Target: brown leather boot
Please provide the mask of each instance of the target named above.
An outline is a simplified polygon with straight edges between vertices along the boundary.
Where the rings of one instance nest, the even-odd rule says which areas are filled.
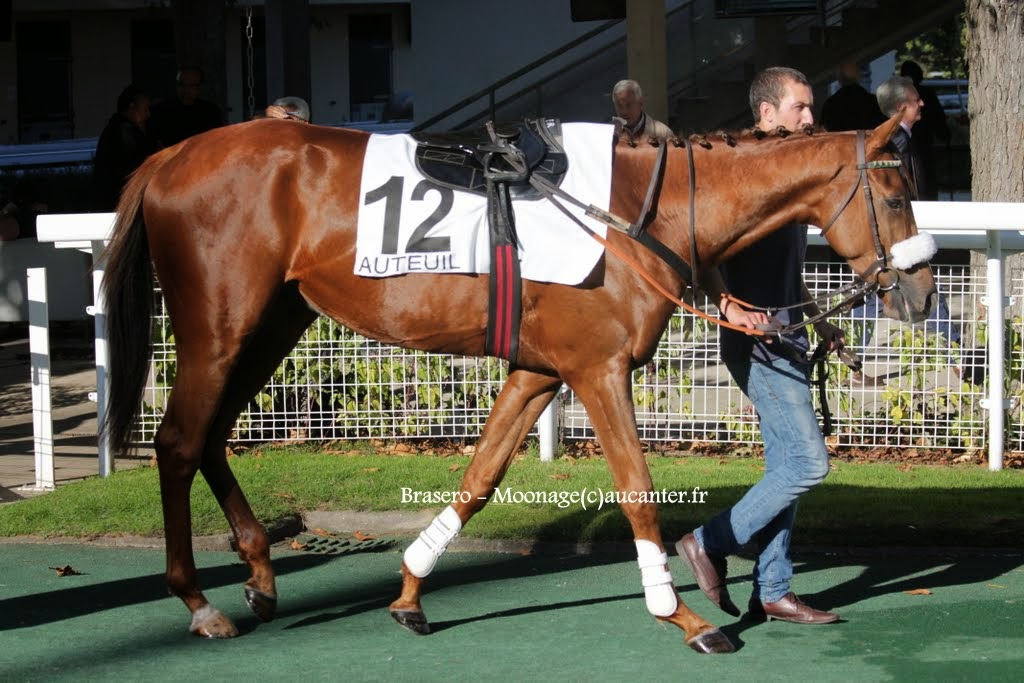
[[[677,553],[688,561],[699,587],[708,599],[725,612],[733,616],[740,616],[740,611],[731,600],[726,585],[727,562],[725,558],[707,553],[693,534],[689,533],[682,538],[676,545]]]
[[[752,619],[762,621],[778,620],[801,624],[824,624],[837,622],[841,619],[838,614],[817,610],[803,603],[792,591],[776,602],[765,603],[752,598],[748,606],[748,616]]]

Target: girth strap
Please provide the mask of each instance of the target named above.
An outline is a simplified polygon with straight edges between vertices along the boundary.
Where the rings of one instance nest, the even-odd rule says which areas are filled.
[[[487,180],[487,195],[491,252],[491,270],[489,282],[489,298],[488,321],[485,342],[485,354],[515,362],[517,358],[522,302],[522,284],[513,209],[508,183]]]

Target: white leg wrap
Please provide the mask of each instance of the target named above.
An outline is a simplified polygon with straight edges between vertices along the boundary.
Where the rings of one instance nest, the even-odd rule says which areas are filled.
[[[661,551],[655,543],[645,540],[635,540],[638,554],[638,564],[641,570],[647,608],[652,615],[660,617],[669,617],[676,611],[678,600],[671,573],[665,569],[668,559],[667,554]]]
[[[404,561],[410,573],[419,578],[423,578],[429,575],[438,559],[445,551],[448,546],[457,536],[461,529],[461,520],[453,507],[449,506],[444,509],[407,549],[404,554]]]

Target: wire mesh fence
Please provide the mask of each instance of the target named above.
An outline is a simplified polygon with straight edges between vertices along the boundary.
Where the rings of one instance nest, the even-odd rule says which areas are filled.
[[[232,439],[237,442],[314,441],[366,438],[477,438],[506,376],[506,364],[491,358],[465,358],[400,349],[365,339],[324,318],[318,318],[239,417]],[[987,416],[981,405],[986,381],[984,279],[965,266],[932,264],[938,286],[946,303],[928,323],[912,326],[881,319],[875,310],[856,310],[834,319],[866,362],[859,376],[830,357],[824,395],[832,416],[834,433],[830,440],[841,447],[913,446],[921,448],[972,449],[983,446]],[[717,326],[681,310],[672,319],[653,360],[634,372],[634,401],[640,438],[645,441],[756,443],[759,439],[756,414],[718,359]],[[175,370],[173,336],[160,299],[154,323],[154,353],[137,436],[142,443],[151,440],[162,416]],[[1019,280],[1011,283],[1009,294],[1017,299],[1007,319],[1006,394],[1018,395],[1024,376],[1021,325],[1024,303]],[[558,397],[562,439],[587,439],[593,436],[585,410],[571,390],[565,387]],[[850,279],[844,265],[809,261],[804,279],[813,293],[832,291]],[[1007,449],[1023,450],[1019,401],[1007,418]],[[698,293],[697,305],[710,314],[715,309]]]

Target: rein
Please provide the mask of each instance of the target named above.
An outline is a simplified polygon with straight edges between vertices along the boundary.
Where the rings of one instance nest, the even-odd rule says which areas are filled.
[[[660,143],[643,205],[636,221],[631,222],[593,205],[584,204],[544,178],[528,173],[512,143],[501,144],[511,153],[506,159],[512,167],[557,208],[592,238],[624,262],[665,298],[687,311],[722,327],[754,336],[771,337],[784,341],[782,336],[799,328],[825,320],[838,312],[848,311],[859,301],[871,293],[898,288],[898,276],[891,285],[883,286],[878,279],[882,273],[893,272],[881,242],[867,170],[899,168],[899,160],[880,160],[867,162],[865,156],[865,133],[861,129],[857,133],[857,164],[858,176],[845,198],[822,230],[822,236],[833,226],[861,187],[868,207],[868,218],[878,260],[851,282],[822,298],[842,297],[838,303],[804,319],[800,324],[783,326],[776,321],[750,329],[705,313],[670,292],[641,264],[606,238],[595,232],[567,209],[559,199],[583,209],[586,215],[632,237],[653,252],[681,276],[683,282],[692,285],[697,279],[699,257],[696,246],[695,213],[695,174],[692,144],[684,138],[681,144],[687,151],[689,173],[690,265],[645,230],[655,217],[666,165],[666,143]],[[751,310],[770,312],[805,306],[801,304],[781,308],[767,309],[750,304],[729,294],[725,298]],[[860,361],[851,351],[843,361],[852,366]]]

